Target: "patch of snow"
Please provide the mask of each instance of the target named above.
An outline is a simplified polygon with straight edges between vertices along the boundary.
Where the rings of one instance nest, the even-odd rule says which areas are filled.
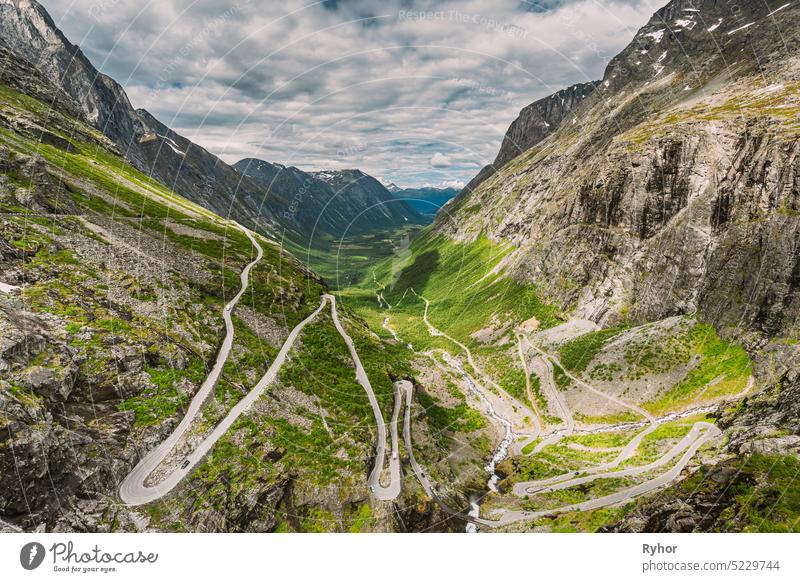
[[[782,90],[786,86],[782,83],[774,84],[760,90],[756,92],[756,95],[760,95],[774,92]]]
[[[689,19],[680,19],[675,22],[676,26],[682,27],[688,30],[692,30],[696,25],[696,21]]]
[[[767,17],[771,16],[783,10],[791,5],[793,3],[789,2],[791,3],[787,3],[771,12],[767,15]]]
[[[699,13],[700,11],[699,9],[691,8],[687,8],[683,9],[684,12],[688,12]]]
[[[728,32],[727,34],[730,35],[734,34],[738,32],[746,29],[750,27],[754,24],[756,23],[752,22],[733,30]]]
[[[660,75],[663,71],[665,67],[661,64],[667,56],[668,51],[664,51],[654,64],[653,66],[655,70],[654,77]]]
[[[656,43],[659,43],[662,39],[666,30],[667,29],[662,29],[657,31],[645,34],[644,36],[648,38],[652,38]]]
[[[10,294],[14,291],[22,289],[20,288],[22,287],[15,286],[0,282],[0,292],[2,292],[6,294]]]
[[[712,26],[707,29],[708,32],[712,32],[719,28],[723,21],[723,18],[719,18],[718,22]]]
[[[159,135],[170,148],[177,154],[182,157],[185,157],[185,152],[181,150],[175,142],[170,138],[166,136]]]

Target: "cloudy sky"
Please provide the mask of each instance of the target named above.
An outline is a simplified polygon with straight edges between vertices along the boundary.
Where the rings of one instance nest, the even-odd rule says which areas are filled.
[[[193,0],[41,0],[61,29],[101,70],[124,84],[134,106],[146,108],[162,121],[231,163],[248,156],[308,169],[355,167],[404,186],[465,182],[495,156],[508,125],[525,105],[571,84],[600,78],[606,64],[666,0],[453,0]]]

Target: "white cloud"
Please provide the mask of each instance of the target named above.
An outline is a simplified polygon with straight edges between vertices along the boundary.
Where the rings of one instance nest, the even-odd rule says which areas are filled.
[[[230,162],[249,155],[306,169],[357,167],[403,185],[470,179],[482,165],[494,159],[506,129],[522,107],[569,84],[598,79],[607,63],[666,0],[540,0],[536,6],[554,8],[550,11],[522,10],[520,0],[327,0],[324,5],[303,0],[260,2],[253,0],[148,0],[145,4],[115,0],[43,0],[57,23],[100,69],[124,84],[135,107],[145,107],[164,122]],[[447,176],[438,171],[447,157]]]
[[[444,189],[447,188],[462,189],[465,185],[465,181],[453,180],[443,181],[438,187]]]
[[[435,168],[445,168],[450,167],[452,163],[449,157],[437,151],[430,159],[430,165]]]

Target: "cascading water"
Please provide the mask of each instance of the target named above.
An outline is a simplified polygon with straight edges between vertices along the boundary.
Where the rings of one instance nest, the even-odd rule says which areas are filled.
[[[497,492],[497,485],[499,481],[499,477],[496,472],[497,464],[507,457],[509,448],[514,439],[511,422],[497,414],[492,404],[479,388],[472,378],[451,355],[445,352],[443,356],[446,363],[459,372],[467,383],[469,389],[482,403],[488,416],[504,427],[505,433],[489,463],[484,468],[490,476],[486,485],[490,491]],[[473,517],[479,517],[479,499],[473,495],[470,499],[470,508],[469,515]],[[477,533],[477,526],[470,522],[465,530],[469,533]]]

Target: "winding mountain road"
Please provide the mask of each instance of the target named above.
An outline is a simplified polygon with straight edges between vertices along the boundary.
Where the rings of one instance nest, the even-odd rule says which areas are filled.
[[[423,300],[425,304],[423,319],[431,336],[445,338],[459,347],[465,354],[470,367],[481,377],[483,381],[496,391],[516,410],[522,410],[528,420],[527,424],[532,425],[532,429],[523,422],[518,423],[516,434],[528,437],[538,438],[542,431],[542,427],[537,414],[528,406],[522,403],[510,394],[501,386],[485,373],[477,364],[474,359],[471,351],[466,345],[436,328],[428,319],[428,313],[430,305],[429,300],[418,294],[412,289],[413,294]]]
[[[386,425],[378,402],[368,377],[352,341],[339,320],[336,305],[336,298],[330,294],[323,297],[330,300],[333,320],[335,327],[346,343],[356,368],[356,379],[366,392],[373,411],[377,427],[377,440],[375,446],[375,460],[373,469],[368,479],[369,489],[378,500],[393,500],[399,495],[401,489],[400,478],[400,466],[397,427],[400,403],[396,396],[391,428],[392,432],[392,455],[389,461],[390,484],[386,486],[381,486],[380,479],[384,467],[386,452]]]
[[[227,332],[214,367],[193,399],[186,414],[176,429],[163,442],[144,457],[124,480],[120,486],[120,498],[127,504],[133,506],[149,503],[162,497],[174,489],[202,460],[242,414],[250,408],[276,378],[281,367],[303,328],[317,317],[326,305],[330,301],[333,323],[348,347],[356,369],[356,378],[367,393],[377,424],[378,434],[375,446],[376,455],[373,469],[368,480],[370,490],[378,500],[391,500],[396,498],[401,491],[400,476],[399,443],[397,428],[401,401],[397,396],[391,424],[392,454],[389,463],[390,484],[386,486],[381,486],[380,479],[385,461],[386,447],[386,426],[377,399],[352,341],[339,320],[334,296],[326,294],[322,296],[320,305],[314,312],[293,328],[267,372],[245,397],[234,406],[225,417],[185,460],[180,467],[175,469],[159,482],[148,486],[145,481],[167,457],[194,420],[217,382],[231,349],[233,338],[233,326],[230,314],[246,289],[250,269],[263,257],[263,252],[257,242],[247,233],[258,250],[258,257],[244,269],[241,276],[242,288],[237,295],[224,309]]]
[[[564,489],[589,483],[599,479],[637,476],[656,470],[668,464],[683,453],[679,460],[668,470],[657,476],[636,485],[619,490],[611,494],[569,505],[535,512],[511,510],[500,510],[498,519],[480,518],[474,506],[468,517],[469,521],[492,528],[505,526],[518,521],[527,520],[573,511],[587,511],[628,502],[637,497],[668,485],[676,479],[701,447],[719,436],[721,432],[715,425],[705,422],[696,422],[687,434],[666,453],[651,463],[614,471],[620,464],[634,456],[643,439],[659,426],[659,420],[643,408],[596,389],[564,369],[566,375],[580,386],[624,408],[631,410],[644,417],[643,429],[622,447],[615,459],[580,471],[567,473],[546,479],[519,483],[514,486],[513,493],[520,497]],[[561,418],[565,426],[536,446],[535,452],[575,432],[575,422],[565,400],[555,385],[553,363],[563,367],[557,357],[532,344],[525,336],[525,341],[540,355],[536,363],[544,368],[545,374],[539,374],[549,398],[555,401]],[[485,377],[489,384],[506,397],[522,406],[502,388],[485,375],[475,363],[469,348],[436,328],[428,321],[429,300],[413,292],[426,303],[423,319],[431,335],[444,337],[457,345],[466,353],[468,362],[477,373]],[[536,422],[536,435],[529,435],[525,442],[533,442],[541,433],[541,426],[538,422],[538,416],[525,407]],[[447,364],[471,380],[466,372],[451,358],[444,358]],[[528,370],[522,347],[523,338],[518,337],[518,348],[527,374]],[[433,497],[431,484],[426,480],[422,487]],[[405,444],[413,456],[409,438]],[[421,467],[414,469],[420,481]],[[528,383],[528,397],[532,396]]]
[[[691,460],[699,448],[719,436],[722,432],[715,426],[708,423],[697,423],[679,445],[683,446],[686,442],[692,441],[677,463],[667,471],[649,480],[631,487],[625,488],[608,495],[582,502],[551,509],[533,512],[512,510],[504,510],[497,520],[481,519],[480,523],[492,527],[501,527],[518,521],[534,519],[572,511],[588,511],[629,502],[637,497],[668,485],[676,479]],[[596,475],[583,483],[603,477]],[[609,476],[621,476],[623,472],[618,472]],[[665,464],[668,460],[660,464]]]
[[[241,228],[256,249],[257,255],[243,270],[240,276],[241,286],[239,291],[223,309],[223,317],[226,329],[226,333],[212,369],[193,398],[185,415],[174,431],[157,447],[148,453],[136,466],[120,485],[120,497],[127,505],[139,505],[153,501],[161,497],[171,490],[194,466],[205,454],[219,437],[210,443],[208,437],[189,458],[190,463],[187,467],[173,471],[165,480],[153,486],[146,486],[145,481],[157,467],[161,464],[188,429],[216,385],[232,348],[234,336],[234,326],[230,314],[245,292],[249,282],[249,276],[252,269],[263,257],[263,249],[248,229]]]

